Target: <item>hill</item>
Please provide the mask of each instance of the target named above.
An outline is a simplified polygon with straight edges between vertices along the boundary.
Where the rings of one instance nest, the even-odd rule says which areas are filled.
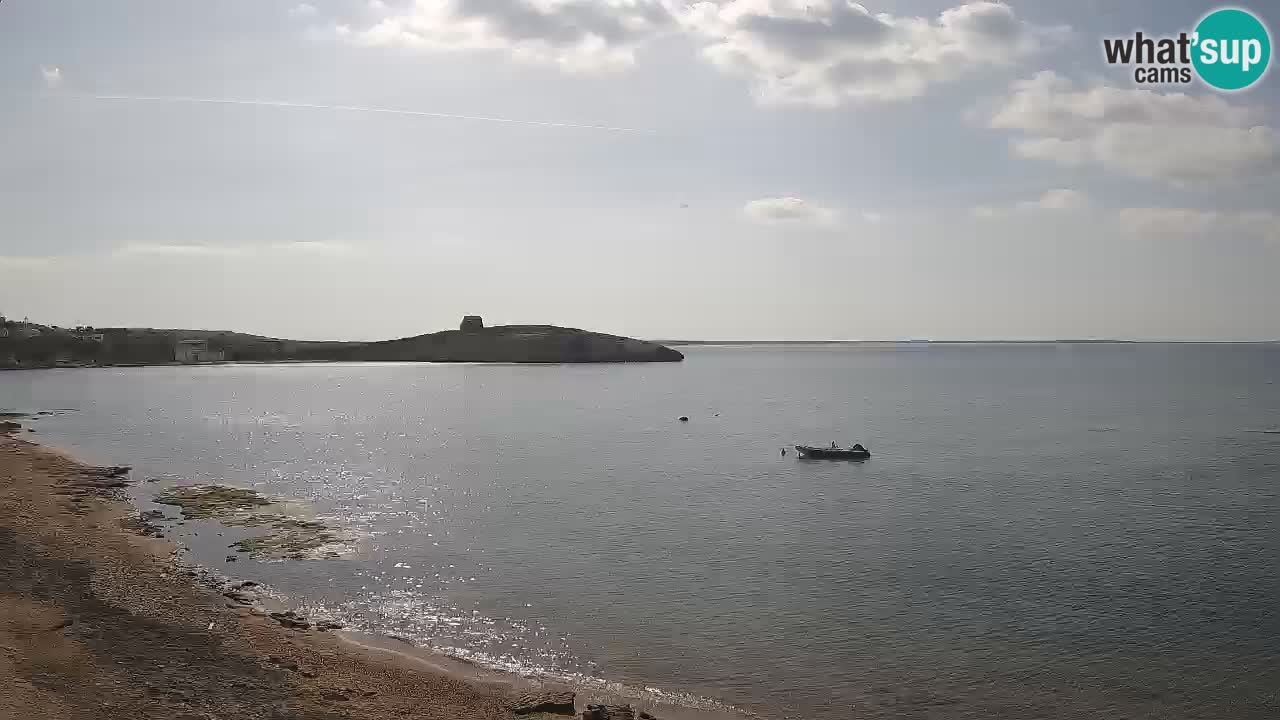
[[[450,330],[396,340],[370,343],[355,350],[354,357],[361,360],[403,360],[471,362],[560,363],[599,362],[652,362],[681,361],[683,354],[659,344],[624,337],[550,325],[511,325],[468,330]]]
[[[370,342],[340,342],[296,341],[227,331],[139,328],[60,328],[32,323],[0,322],[0,368],[79,366],[143,365],[182,362],[382,361],[449,362],[572,363],[623,362],[670,362],[683,360],[683,354],[658,344],[614,335],[548,325],[522,325],[485,327],[477,316],[464,321],[462,328],[391,340]]]

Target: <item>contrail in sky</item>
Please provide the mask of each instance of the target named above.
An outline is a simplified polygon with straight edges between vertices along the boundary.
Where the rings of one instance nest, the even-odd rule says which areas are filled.
[[[83,94],[70,94],[67,96],[85,99],[165,103],[231,105],[293,109],[311,109],[332,111],[385,114],[524,125],[559,128],[631,133],[648,133],[653,131],[633,128],[519,119],[396,109],[356,106],[301,103],[277,101],[266,101],[192,97]]]

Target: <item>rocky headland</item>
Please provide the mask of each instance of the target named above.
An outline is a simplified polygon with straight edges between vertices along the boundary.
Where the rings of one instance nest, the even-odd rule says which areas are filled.
[[[172,363],[201,364],[217,362],[364,361],[430,362],[569,363],[676,362],[683,360],[683,354],[661,344],[615,335],[551,325],[515,325],[486,327],[478,316],[466,316],[458,329],[388,340],[368,342],[288,340],[228,331],[135,328],[71,328],[5,321],[0,329],[0,369],[167,364]]]

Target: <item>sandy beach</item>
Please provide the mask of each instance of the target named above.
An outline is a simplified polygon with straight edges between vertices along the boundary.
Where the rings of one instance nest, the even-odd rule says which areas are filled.
[[[516,686],[450,672],[396,651],[357,648],[333,633],[285,628],[270,617],[234,607],[216,590],[200,586],[193,571],[177,568],[170,559],[171,545],[140,532],[127,505],[112,495],[116,481],[70,457],[17,438],[0,436],[0,718],[157,718],[195,720],[214,718],[509,718]]]

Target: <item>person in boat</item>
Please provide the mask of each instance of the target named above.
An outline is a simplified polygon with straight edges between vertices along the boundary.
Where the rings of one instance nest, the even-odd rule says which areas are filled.
[[[832,441],[831,444],[831,448],[834,449],[838,449],[838,447],[835,441]]]

